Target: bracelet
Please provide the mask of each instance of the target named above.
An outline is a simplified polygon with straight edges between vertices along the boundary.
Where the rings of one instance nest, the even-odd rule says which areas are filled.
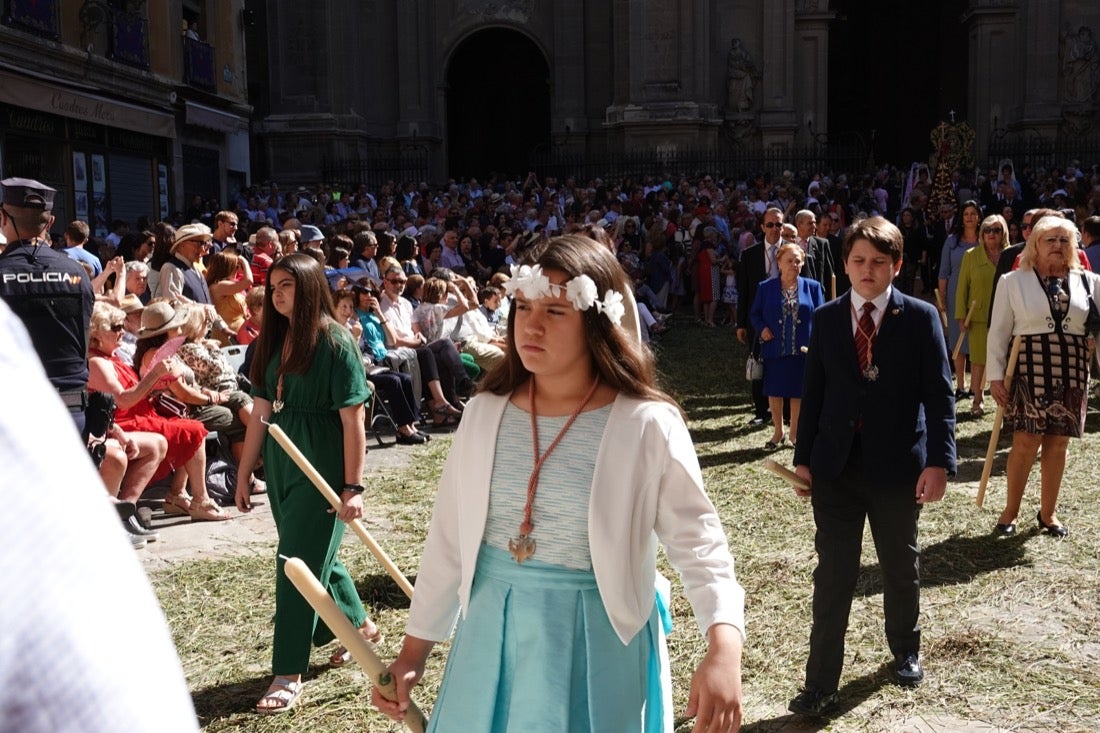
[[[380,319],[379,322],[381,324],[385,324],[389,323],[388,319]]]
[[[354,484],[348,483],[343,486],[343,491],[349,491],[361,495],[365,491],[365,487],[360,484]]]

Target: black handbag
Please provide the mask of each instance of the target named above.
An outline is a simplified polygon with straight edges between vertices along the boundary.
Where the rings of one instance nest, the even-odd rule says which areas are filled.
[[[1100,312],[1092,296],[1089,280],[1086,274],[1082,272],[1082,282],[1085,289],[1087,298],[1089,311],[1085,324],[1085,330],[1087,335],[1094,337],[1100,334]]]
[[[158,415],[168,418],[185,418],[188,413],[188,408],[187,404],[176,398],[169,393],[163,391],[157,393],[154,397],[150,398],[155,410]]]

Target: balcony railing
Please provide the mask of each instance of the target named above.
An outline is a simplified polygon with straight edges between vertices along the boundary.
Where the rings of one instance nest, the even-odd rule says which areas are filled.
[[[214,46],[196,39],[184,37],[184,82],[197,88],[210,92],[217,92],[217,83],[215,73]]]
[[[4,24],[21,29],[52,40],[59,40],[59,0],[7,0],[7,12],[4,16]]]

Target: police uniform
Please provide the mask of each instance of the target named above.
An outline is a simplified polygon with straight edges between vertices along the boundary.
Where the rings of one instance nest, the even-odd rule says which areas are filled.
[[[19,317],[30,335],[33,345],[50,381],[61,395],[79,428],[83,429],[83,414],[86,404],[88,375],[87,354],[90,319],[95,299],[90,279],[82,266],[62,252],[53,250],[45,241],[22,239],[11,242],[0,256],[0,296]],[[4,207],[52,209],[54,190],[30,179],[9,178],[1,181]]]

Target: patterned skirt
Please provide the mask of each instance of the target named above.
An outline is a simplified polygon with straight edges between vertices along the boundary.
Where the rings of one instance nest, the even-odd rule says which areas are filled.
[[[1081,437],[1085,419],[1089,378],[1088,348],[1087,337],[1067,334],[1049,333],[1024,336],[1011,389],[1010,401],[1004,415],[1011,420],[1014,430],[1033,434]]]

